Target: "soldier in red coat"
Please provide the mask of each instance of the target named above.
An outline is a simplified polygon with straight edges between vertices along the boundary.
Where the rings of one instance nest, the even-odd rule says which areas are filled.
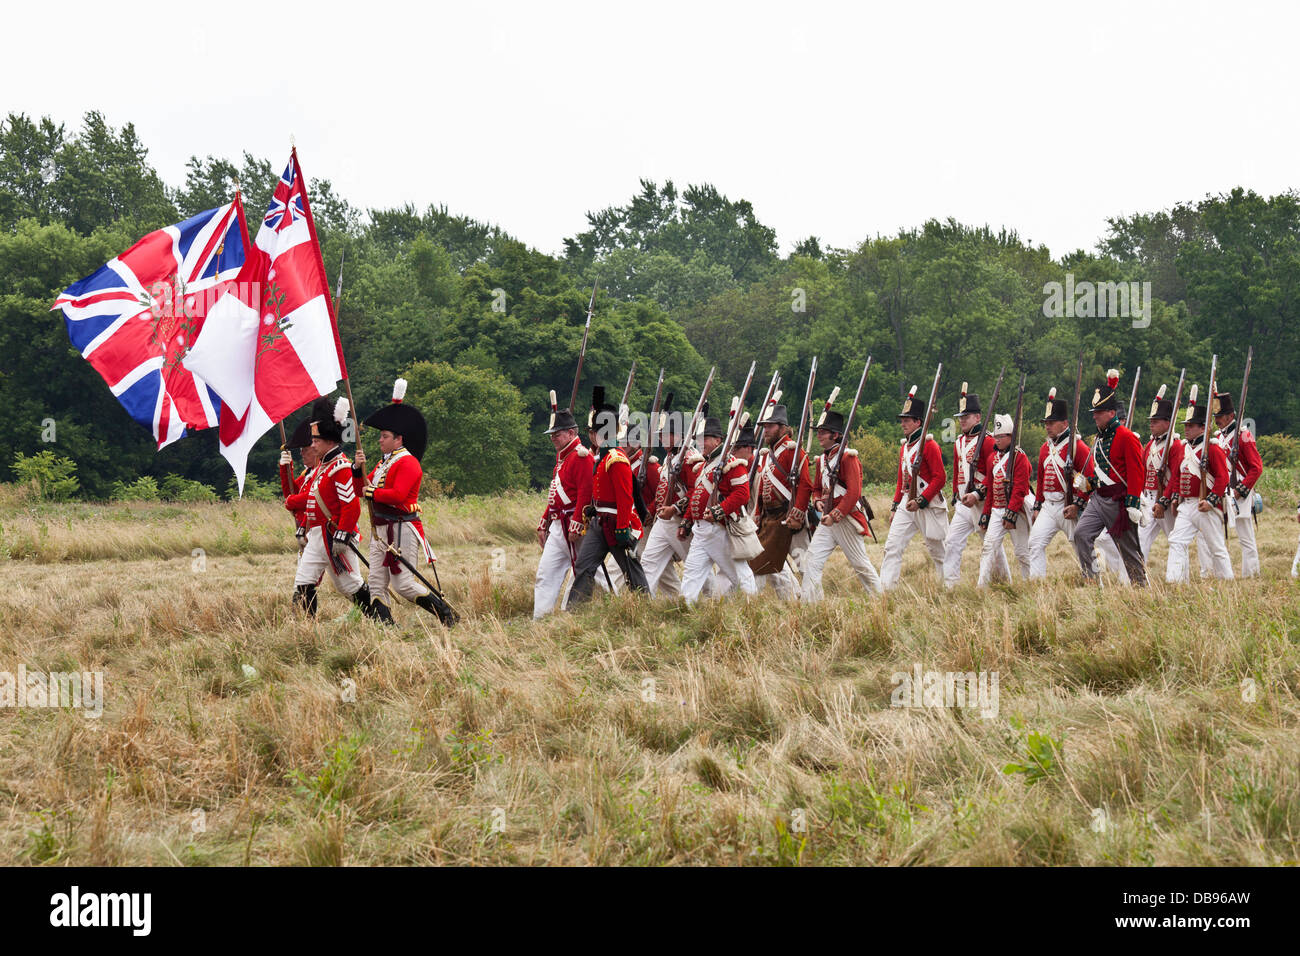
[[[599,387],[593,393],[592,410],[588,418],[589,434],[595,452],[590,503],[580,502],[584,520],[584,531],[576,556],[575,581],[569,596],[568,609],[572,610],[589,599],[595,584],[595,575],[609,554],[613,555],[631,591],[648,591],[646,577],[634,550],[643,529],[635,508],[632,470],[626,454],[618,446],[619,418],[618,409],[604,402],[604,389]]]
[[[1144,449],[1145,475],[1142,497],[1143,523],[1139,532],[1139,540],[1144,557],[1149,557],[1151,544],[1162,533],[1167,536],[1173,532],[1175,516],[1172,512],[1161,509],[1162,517],[1155,517],[1155,506],[1162,495],[1171,474],[1169,463],[1173,459],[1174,447],[1182,443],[1174,431],[1172,400],[1165,398],[1166,385],[1161,385],[1149,415],[1150,440]]]
[[[1171,464],[1171,474],[1163,495],[1157,506],[1163,511],[1179,500],[1174,529],[1170,535],[1166,580],[1171,583],[1188,581],[1188,548],[1193,541],[1197,542],[1198,552],[1208,553],[1212,575],[1225,580],[1233,578],[1233,569],[1224,539],[1222,522],[1224,498],[1229,489],[1228,461],[1224,450],[1206,435],[1206,408],[1197,404],[1197,387],[1193,385],[1184,425],[1185,440]]]
[[[1242,561],[1241,578],[1258,576],[1260,567],[1253,507],[1256,484],[1262,475],[1263,464],[1254,435],[1246,428],[1240,427],[1231,394],[1221,391],[1216,397],[1214,420],[1218,428],[1213,441],[1220,446],[1228,457],[1233,473],[1230,477],[1230,493],[1226,500],[1229,527],[1234,531],[1241,547]],[[1235,432],[1240,428],[1239,452],[1235,465],[1230,461]],[[1202,572],[1208,571],[1208,556],[1198,548]]]
[[[821,582],[825,565],[836,546],[840,549],[865,590],[875,594],[883,593],[881,580],[865,549],[865,537],[869,532],[867,517],[862,505],[862,466],[855,449],[847,448],[839,455],[840,446],[846,439],[844,432],[846,423],[842,413],[828,409],[823,411],[816,425],[816,434],[823,453],[814,460],[810,476],[813,503],[822,516],[810,542],[802,580],[801,600],[813,603],[822,599],[823,591]],[[832,474],[838,460],[838,472]]]
[[[384,598],[390,590],[432,614],[448,627],[455,623],[455,614],[398,558],[403,558],[417,569],[433,565],[436,558],[428,542],[420,517],[419,494],[423,475],[421,460],[427,444],[427,425],[420,411],[403,402],[408,382],[400,378],[394,382],[392,402],[367,418],[362,424],[379,430],[381,460],[363,481],[363,496],[367,500],[372,526],[369,561],[369,585],[377,618],[384,623],[393,624],[391,611]],[[364,452],[358,448],[356,456],[358,482],[366,464]]]
[[[1096,580],[1098,576],[1094,559],[1094,545],[1101,532],[1107,530],[1118,546],[1130,583],[1144,587],[1147,582],[1145,565],[1138,536],[1141,514],[1140,499],[1145,477],[1145,465],[1142,442],[1134,433],[1120,423],[1118,416],[1119,404],[1116,393],[1119,381],[1119,371],[1109,369],[1105,386],[1095,389],[1091,404],[1093,420],[1098,432],[1091,451],[1091,474],[1075,473],[1075,490],[1091,495],[1075,530],[1074,545],[1085,580]]]
[[[977,587],[986,587],[992,579],[1011,580],[1002,546],[1003,537],[1010,537],[1022,576],[1028,578],[1030,570],[1029,537],[1034,496],[1030,492],[1030,461],[1020,447],[1012,448],[1014,425],[1011,415],[997,415],[992,433],[997,447],[988,472],[988,491],[984,500],[983,515],[986,528]]]
[[[764,552],[749,562],[758,591],[770,582],[781,598],[793,599],[798,596],[798,585],[786,564],[795,534],[803,534],[808,505],[813,490],[806,455],[798,448],[791,434],[786,406],[769,402],[758,424],[762,430],[763,446],[751,471],[754,476],[751,483],[756,499],[753,510]]]
[[[371,597],[360,572],[361,563],[349,546],[359,540],[358,527],[360,503],[353,477],[352,466],[341,445],[342,427],[348,412],[348,401],[340,398],[331,412],[328,399],[315,403],[310,424],[313,448],[318,456],[318,463],[305,486],[286,500],[286,508],[292,512],[303,511],[307,532],[307,543],[300,556],[295,581],[295,604],[313,616],[317,608],[317,587],[325,574],[340,593],[348,597],[368,616],[373,616]]]
[[[542,618],[554,609],[559,599],[566,576],[576,565],[576,541],[580,540],[582,524],[580,517],[575,518],[575,510],[579,502],[590,501],[593,474],[591,453],[579,438],[576,421],[570,411],[557,409],[555,393],[551,391],[552,414],[547,433],[557,451],[545,509],[537,530],[542,552],[535,578],[533,619]]]
[[[962,557],[970,535],[981,526],[980,519],[983,512],[981,504],[987,489],[987,471],[994,452],[994,440],[982,423],[982,411],[978,394],[968,392],[968,383],[963,381],[957,411],[957,422],[962,431],[954,443],[952,494],[954,510],[944,541],[944,581],[947,588],[955,587],[960,579]],[[1005,556],[999,547],[997,555],[1000,560],[999,569],[1009,578]]]
[[[683,567],[682,594],[689,605],[694,605],[712,576],[712,566],[716,565],[731,587],[739,586],[747,596],[756,593],[754,577],[747,561],[733,558],[726,522],[736,519],[749,500],[749,478],[746,463],[735,455],[728,455],[725,461],[721,459],[725,437],[718,418],[707,417],[700,440],[703,458],[695,472],[685,509],[685,519],[678,535],[692,539]]]
[[[898,417],[904,436],[901,447],[890,529],[887,538],[880,576],[884,589],[889,590],[897,585],[901,575],[903,554],[908,543],[918,532],[922,534],[940,580],[944,579],[945,542],[948,523],[943,491],[947,478],[942,451],[932,435],[922,435],[922,426],[926,418],[926,405],[915,397],[917,387],[913,385]],[[915,496],[912,491],[912,467],[919,457]]]
[[[1057,533],[1064,533],[1068,541],[1073,542],[1079,516],[1086,504],[1088,495],[1073,490],[1073,481],[1066,478],[1070,472],[1088,474],[1092,467],[1086,443],[1075,432],[1072,463],[1070,459],[1069,438],[1071,433],[1065,401],[1056,397],[1056,389],[1052,388],[1049,392],[1043,423],[1047,433],[1047,439],[1040,448],[1029,544],[1030,579],[1043,579],[1047,572],[1047,549]],[[1128,581],[1118,549],[1109,534],[1103,531],[1097,538],[1096,548],[1106,560],[1108,568],[1113,569],[1121,581]],[[1094,570],[1099,569],[1094,558]]]
[[[295,430],[282,449],[279,465],[279,471],[282,489],[282,497],[287,501],[291,496],[298,495],[307,485],[317,462],[315,450],[311,447],[310,422],[304,419]],[[300,554],[306,546],[307,530],[305,518],[305,501],[302,506],[293,511],[296,523],[295,534]],[[292,453],[294,449],[299,449],[303,462],[303,471],[298,475],[294,476]]]

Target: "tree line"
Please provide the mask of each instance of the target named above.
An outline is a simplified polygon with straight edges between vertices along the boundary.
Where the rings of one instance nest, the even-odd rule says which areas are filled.
[[[1143,367],[1138,419],[1161,381],[1174,384],[1181,366],[1204,387],[1212,353],[1219,353],[1224,387],[1237,392],[1248,344],[1256,344],[1248,412],[1262,433],[1292,433],[1300,404],[1290,381],[1300,331],[1300,200],[1293,191],[1268,198],[1241,188],[1160,211],[1113,218],[1094,249],[1053,254],[1010,230],[933,220],[844,249],[826,248],[815,235],[794,241],[786,255],[749,201],[730,199],[715,186],[642,181],[626,204],[587,213],[588,229],[566,240],[559,257],[535,251],[500,227],[439,206],[358,210],[325,179],[312,179],[308,186],[332,288],[344,273],[338,323],[356,400],[363,414],[385,402],[395,376],[411,378],[409,398],[431,422],[425,471],[442,486],[465,494],[547,484],[554,452],[544,435],[549,388],[566,407],[592,283],[600,279],[578,407],[583,413],[593,383],[620,393],[634,359],[633,407],[649,410],[660,366],[680,408],[693,405],[711,363],[719,367],[715,406],[723,407],[755,357],[762,379],[781,369],[789,405],[801,400],[811,360],[818,356],[818,398],[837,383],[850,392],[868,352],[875,358],[858,419],[864,432],[895,445],[897,409],[910,384],[925,394],[938,361],[947,369],[936,419],[953,414],[961,380],[986,397],[1001,365],[1027,373],[1026,421],[1035,421],[1050,386],[1070,397],[1077,357],[1083,353],[1087,390],[1112,366],[1123,370],[1125,395],[1135,367]],[[68,341],[60,314],[48,311],[58,292],[153,230],[230,200],[231,178],[239,178],[254,234],[284,162],[255,156],[191,158],[182,184],[164,184],[130,123],[117,130],[91,112],[74,133],[47,117],[9,114],[0,125],[0,472],[16,459],[50,450],[75,462],[80,494],[101,498],[142,476],[175,476],[225,490],[230,476],[211,429],[155,452],[151,436],[130,418]],[[1096,309],[1051,309],[1045,288],[1067,282],[1078,291],[1086,283],[1150,283],[1146,317],[1096,315]],[[250,457],[250,474],[272,480],[279,443],[267,436]]]

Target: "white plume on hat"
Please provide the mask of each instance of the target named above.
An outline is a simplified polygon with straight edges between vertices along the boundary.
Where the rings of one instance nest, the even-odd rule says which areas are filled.
[[[999,414],[995,416],[994,427],[992,431],[992,436],[1008,435],[1012,435],[1014,431],[1014,423],[1011,414]]]
[[[392,402],[400,402],[403,400],[407,390],[408,384],[407,380],[403,378],[397,378],[394,383],[392,398]]]
[[[346,422],[350,408],[350,403],[346,397],[340,397],[336,403],[333,414],[334,419],[338,425],[342,425]]]

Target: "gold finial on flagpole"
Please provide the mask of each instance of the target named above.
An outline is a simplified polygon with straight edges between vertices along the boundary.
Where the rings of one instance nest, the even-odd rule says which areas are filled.
[[[241,185],[238,177],[232,177],[231,182],[233,186],[236,197],[239,197],[241,194]]]
[[[295,137],[291,132],[290,137],[291,151],[296,151],[296,141]]]

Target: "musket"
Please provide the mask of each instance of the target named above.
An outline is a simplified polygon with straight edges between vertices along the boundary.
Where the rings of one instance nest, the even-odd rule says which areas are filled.
[[[1199,500],[1205,500],[1209,492],[1210,474],[1209,469],[1208,454],[1211,437],[1210,429],[1212,422],[1215,397],[1217,386],[1216,380],[1217,366],[1217,354],[1213,354],[1208,391],[1208,397],[1206,401],[1206,423],[1201,444],[1201,452],[1198,458],[1198,465],[1200,469],[1200,485]]]
[[[636,370],[636,360],[634,359],[628,376],[623,395],[617,410],[617,435],[619,439],[624,438],[627,430],[628,402]]]
[[[799,470],[797,457],[804,440],[805,427],[808,422],[812,399],[812,393],[816,378],[817,364],[817,357],[813,356],[804,401],[801,407],[801,416],[795,441],[796,447],[795,473],[799,474]]]
[[[1124,423],[1124,427],[1131,430],[1135,405],[1141,373],[1141,366],[1137,366],[1136,372]]]
[[[570,414],[574,411],[587,345],[589,332],[594,310],[594,302],[598,286],[598,278],[593,285],[593,289],[587,312],[583,335],[569,407]]]
[[[781,395],[780,387],[780,372],[775,371],[762,403],[759,407],[759,413],[755,422],[756,434],[758,429],[762,427],[764,418],[770,406],[776,403]],[[758,466],[758,456],[756,455],[750,471],[750,503],[755,502],[759,471]]]
[[[1077,366],[1073,413],[1069,423],[1067,439],[1067,459],[1064,474],[1065,491],[1065,503],[1067,507],[1074,504],[1074,471],[1075,449],[1078,439],[1078,421],[1082,391],[1083,355],[1082,350],[1079,354]]]
[[[1169,456],[1177,420],[1177,416],[1185,379],[1185,366],[1180,372],[1180,376],[1172,406],[1170,424],[1166,434],[1160,468],[1157,471],[1157,497],[1162,496],[1167,479],[1169,464]]]
[[[1236,422],[1229,461],[1229,493],[1235,496],[1232,487],[1236,480],[1236,470],[1238,464],[1248,382],[1253,360],[1253,344],[1248,350],[1239,402],[1236,409]],[[1224,510],[1225,536],[1226,540],[1227,518],[1227,510],[1226,505]],[[1253,506],[1251,512],[1253,518]]]
[[[1018,446],[1022,422],[1023,404],[1026,381],[1026,374],[1022,372],[1019,388],[1018,399],[1010,445],[1006,454],[1009,460],[1008,464],[1005,470],[1006,478],[1005,496],[1009,505],[1014,484],[1014,474],[1016,461],[1015,456]]]
[[[862,392],[872,361],[872,356],[868,355],[863,371],[849,414],[845,420],[845,429],[841,437],[834,463],[827,468],[830,493],[833,498],[838,480],[845,451],[848,444],[855,415],[860,402]],[[873,540],[877,540],[869,521],[868,510],[864,508],[863,513],[868,522],[868,530]]]
[[[914,501],[917,497],[919,471],[921,467],[927,429],[932,417],[942,372],[942,362],[937,367],[924,422],[921,427],[917,450],[910,465],[909,494]]]
[[[728,457],[740,430],[742,411],[757,365],[756,359],[751,364],[745,383],[737,399],[733,403],[728,429],[718,455],[718,461],[713,474],[713,486],[708,502],[710,506],[717,503],[722,475]]]
[[[662,392],[665,373],[665,368],[661,368],[659,374],[651,410],[646,429],[646,453],[648,457],[653,454],[655,439],[657,434],[656,425],[661,405]]]
[[[681,435],[681,444],[669,468],[669,473],[666,479],[669,483],[664,498],[665,504],[673,500],[672,494],[678,480],[686,452],[692,442],[701,412],[706,401],[712,385],[716,371],[716,365],[710,371],[698,401],[687,431]]]
[[[1001,369],[992,394],[989,407],[987,421],[981,421],[979,442],[976,448],[976,459],[971,465],[970,473],[964,494],[974,493],[976,472],[980,462],[984,437],[989,434],[987,423],[994,423],[996,407],[1005,373],[1005,364]]]

